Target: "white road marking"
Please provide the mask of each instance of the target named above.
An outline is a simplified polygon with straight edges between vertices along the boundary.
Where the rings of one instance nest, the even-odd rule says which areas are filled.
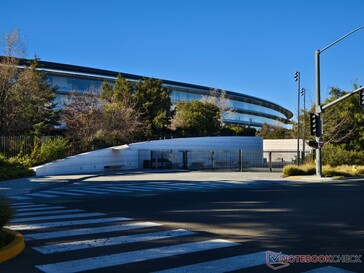
[[[70,226],[81,225],[93,224],[104,223],[133,220],[131,218],[119,217],[114,217],[110,218],[98,218],[94,219],[78,220],[65,221],[53,222],[40,223],[19,225],[13,225],[7,226],[11,229],[16,230],[34,230],[47,228],[60,227]]]
[[[33,199],[31,197],[17,196],[11,196],[7,198],[9,198],[15,200],[26,200]]]
[[[66,209],[66,207],[62,206],[41,206],[43,207],[22,208],[17,208],[16,210],[17,214],[19,212],[36,211],[51,210],[63,209]]]
[[[53,219],[62,219],[81,218],[91,217],[98,216],[102,216],[106,214],[102,213],[81,213],[79,214],[73,214],[55,215],[49,216],[33,217],[17,218],[12,220],[11,223],[31,222],[32,221],[52,220]]]
[[[34,205],[34,203],[28,202],[18,202],[11,204],[14,206],[21,206]]]
[[[111,186],[107,188],[109,189],[113,189],[117,190],[121,192],[131,192],[131,190],[125,190],[124,187]]]
[[[109,267],[154,259],[178,255],[203,251],[228,247],[236,246],[240,244],[225,240],[218,239],[212,240],[188,243],[142,250],[114,254],[81,259],[36,266],[37,268],[46,273],[72,273]]]
[[[27,216],[42,215],[52,214],[51,215],[66,213],[80,212],[84,212],[84,210],[78,209],[59,209],[61,210],[39,211],[25,212],[17,213],[13,216],[16,217],[14,218]]]
[[[231,257],[227,258],[221,259],[189,265],[160,271],[153,273],[198,273],[202,272],[207,273],[223,273],[247,268],[266,264],[266,251],[260,252]]]
[[[57,198],[60,196],[52,194],[38,193],[30,193],[26,195],[26,196],[30,197],[28,196],[35,197],[50,198]]]
[[[90,194],[97,194],[104,195],[108,193],[106,192],[102,192],[101,190],[97,190],[81,189],[68,189],[67,192],[85,193]]]
[[[77,193],[72,193],[60,190],[59,191],[53,190],[48,190],[46,191],[42,191],[42,193],[47,193],[59,195],[78,196],[82,196],[85,194]]]
[[[45,207],[49,207],[49,205],[47,204],[34,204],[30,205],[11,205],[11,207],[16,209],[21,208],[30,208]]]
[[[324,267],[307,271],[303,272],[306,273],[354,273],[356,272],[346,270],[339,268],[330,266],[326,266]]]
[[[65,230],[61,231],[46,232],[36,233],[24,235],[25,238],[30,239],[36,239],[38,240],[43,239],[58,238],[74,236],[94,234],[104,233],[111,232],[127,230],[137,229],[150,227],[161,226],[161,224],[150,222],[141,222],[139,223],[134,223],[117,225],[97,227],[84,228],[80,229]]]
[[[77,250],[109,246],[125,244],[155,240],[177,237],[182,236],[186,236],[195,234],[196,233],[181,229],[176,230],[162,231],[149,233],[129,235],[125,236],[121,236],[108,238],[95,239],[79,241],[75,241],[57,244],[46,245],[32,248],[44,254],[49,254],[58,253]]]

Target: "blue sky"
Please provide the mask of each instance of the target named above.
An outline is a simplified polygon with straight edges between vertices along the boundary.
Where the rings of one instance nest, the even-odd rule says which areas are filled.
[[[296,113],[297,109],[297,84],[292,77],[296,70],[301,71],[301,86],[307,89],[307,105],[314,101],[315,96],[314,59],[314,49],[321,49],[346,33],[364,24],[364,1],[360,0],[165,0],[66,0],[59,1],[32,0],[14,0],[1,2],[0,31],[1,38],[16,28],[25,37],[29,59],[36,54],[42,60],[86,66],[202,85],[248,94],[272,101]],[[351,90],[354,82],[364,86],[364,28],[321,54],[321,79],[322,99],[326,98],[330,85],[346,90]]]

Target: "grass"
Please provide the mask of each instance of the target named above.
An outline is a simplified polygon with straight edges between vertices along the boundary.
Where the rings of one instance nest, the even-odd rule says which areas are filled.
[[[355,166],[346,165],[336,166],[334,167],[329,165],[325,165],[324,167],[323,165],[322,175],[325,177],[341,176],[346,177],[351,177],[364,176],[364,166],[359,166],[353,165]],[[316,168],[314,164],[311,163],[299,166],[293,165],[286,165],[283,169],[283,176],[285,177],[289,176],[306,175],[314,175],[316,172]]]

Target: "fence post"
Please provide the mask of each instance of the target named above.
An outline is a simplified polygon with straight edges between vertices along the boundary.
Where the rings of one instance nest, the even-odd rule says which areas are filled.
[[[268,164],[270,172],[272,172],[272,151],[269,151],[269,160]]]
[[[244,171],[243,170],[243,151],[241,148],[239,151],[239,156],[240,168],[240,172]]]

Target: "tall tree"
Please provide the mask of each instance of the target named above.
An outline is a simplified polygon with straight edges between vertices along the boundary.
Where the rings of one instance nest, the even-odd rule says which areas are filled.
[[[144,130],[146,139],[153,139],[158,138],[163,136],[167,133],[168,129],[168,125],[170,124],[172,103],[171,102],[170,95],[171,91],[164,87],[161,80],[158,80],[149,78],[145,78],[141,81],[137,82],[135,86],[135,90],[133,95],[136,106],[140,113],[145,126]]]
[[[324,125],[324,136],[326,143],[337,144],[344,145],[349,150],[360,150],[364,149],[364,113],[363,109],[359,107],[359,99],[358,95],[354,95],[326,109],[323,115]],[[348,92],[335,88],[331,88],[330,95],[325,101],[324,104],[331,102],[348,93]],[[358,88],[354,85],[354,89]]]
[[[18,52],[18,35],[16,31],[6,36],[6,53],[8,54],[1,59],[0,70],[0,135],[25,135],[36,134],[38,135],[50,133],[58,123],[59,116],[59,112],[54,109],[55,88],[53,88],[45,81],[43,73],[37,70],[37,59],[27,64],[20,63],[20,59],[13,55]]]
[[[221,128],[220,117],[220,110],[215,104],[207,102],[193,100],[189,102],[184,101],[180,102],[175,105],[175,109],[176,113],[172,121],[171,127],[176,131],[179,136],[186,137],[209,136],[213,136],[218,134]]]
[[[256,135],[265,139],[289,139],[294,138],[293,133],[293,131],[276,125],[271,125],[267,123],[264,123]]]

